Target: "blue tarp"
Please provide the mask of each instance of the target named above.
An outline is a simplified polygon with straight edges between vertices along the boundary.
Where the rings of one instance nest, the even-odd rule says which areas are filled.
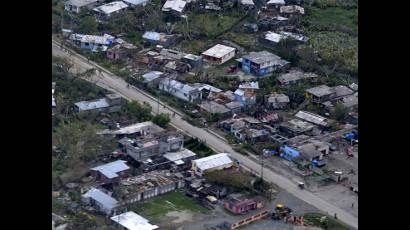
[[[284,146],[280,148],[281,152],[280,156],[285,159],[289,160],[289,161],[293,159],[294,158],[299,157],[300,155],[299,151],[296,150],[285,145],[286,146]]]

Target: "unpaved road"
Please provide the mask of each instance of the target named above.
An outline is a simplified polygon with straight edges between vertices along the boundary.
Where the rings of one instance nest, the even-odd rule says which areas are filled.
[[[71,61],[73,65],[72,71],[80,73],[93,68],[98,69],[97,74],[91,77],[87,80],[101,87],[117,93],[128,99],[149,103],[152,107],[154,112],[166,113],[173,114],[176,110],[164,105],[158,106],[157,99],[150,96],[133,87],[127,87],[127,83],[121,78],[111,73],[93,62],[89,62],[82,56],[71,51],[70,54],[62,50],[56,41],[52,40],[52,52],[54,56],[65,58]],[[358,227],[358,218],[327,201],[306,190],[299,189],[296,182],[289,179],[281,175],[277,174],[264,167],[263,175],[266,180],[276,184],[283,189],[306,202],[314,206],[325,213],[333,216],[336,212],[339,219],[343,222],[357,229]],[[258,175],[262,167],[257,163],[243,155],[234,151],[231,146],[220,138],[209,132],[204,129],[196,127],[183,120],[181,116],[177,114],[171,121],[174,126],[190,135],[205,141],[207,145],[219,152],[227,152],[234,158],[240,161],[241,164]]]

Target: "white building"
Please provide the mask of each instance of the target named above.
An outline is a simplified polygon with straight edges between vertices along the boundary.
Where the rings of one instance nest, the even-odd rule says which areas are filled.
[[[128,8],[128,5],[121,1],[113,1],[115,2],[108,3],[104,5],[94,8],[93,11],[97,13],[99,16],[108,18],[114,15],[116,15],[120,13],[125,11],[126,8]]]
[[[187,84],[184,84],[175,80],[174,80],[167,78],[163,78],[159,83],[159,89],[168,93],[176,97],[189,102],[193,102],[201,99],[201,91],[200,91],[196,88],[192,87]]]
[[[207,60],[212,63],[218,64],[222,64],[226,62],[235,56],[235,52],[236,50],[235,48],[219,44],[218,44],[202,53],[203,58]]]
[[[101,1],[99,0],[70,0],[66,2],[65,3],[65,10],[71,12],[76,13],[80,13],[82,10],[91,9],[97,6]]]
[[[202,175],[203,173],[215,170],[220,170],[225,168],[229,168],[233,165],[233,161],[230,158],[227,153],[219,153],[221,154],[217,154],[202,158],[195,160],[192,161],[192,168],[198,175]]]
[[[148,220],[141,216],[131,211],[122,214],[111,217],[111,220],[115,222],[123,228],[121,229],[136,230],[152,230],[160,228],[156,225],[154,225],[150,224]]]
[[[144,6],[150,1],[148,0],[123,0],[123,2],[127,4],[129,7]]]
[[[167,0],[163,6],[162,11],[165,12],[170,12],[174,11],[178,13],[182,13],[186,6],[187,2],[182,0]]]
[[[99,212],[100,211],[108,215],[110,215],[118,205],[118,201],[113,198],[107,194],[98,189],[94,188],[91,188],[88,192],[82,195],[82,199],[84,203],[90,204],[97,208]]]

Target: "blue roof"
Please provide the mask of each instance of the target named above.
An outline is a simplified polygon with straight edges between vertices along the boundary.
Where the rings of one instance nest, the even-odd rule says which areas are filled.
[[[104,208],[110,210],[114,208],[118,205],[118,201],[113,198],[107,194],[103,192],[98,189],[94,188],[93,188],[83,195],[83,197],[88,198],[90,198],[96,201],[101,204]]]
[[[105,98],[103,98],[101,99],[89,101],[83,101],[75,103],[75,104],[79,109],[79,111],[83,111],[96,109],[105,108],[110,106]]]
[[[159,41],[160,39],[160,33],[156,32],[148,31],[144,33],[142,37],[145,39],[156,41]]]
[[[289,158],[295,158],[300,156],[300,155],[299,151],[296,150],[292,148],[287,146],[288,145],[285,145],[280,149],[284,152],[280,155],[283,157],[289,160],[291,159]]]

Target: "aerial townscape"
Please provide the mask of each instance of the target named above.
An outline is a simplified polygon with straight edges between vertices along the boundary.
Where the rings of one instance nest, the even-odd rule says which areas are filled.
[[[174,230],[279,230],[358,229],[358,0],[52,0],[52,229],[59,230],[151,230],[155,229]]]

